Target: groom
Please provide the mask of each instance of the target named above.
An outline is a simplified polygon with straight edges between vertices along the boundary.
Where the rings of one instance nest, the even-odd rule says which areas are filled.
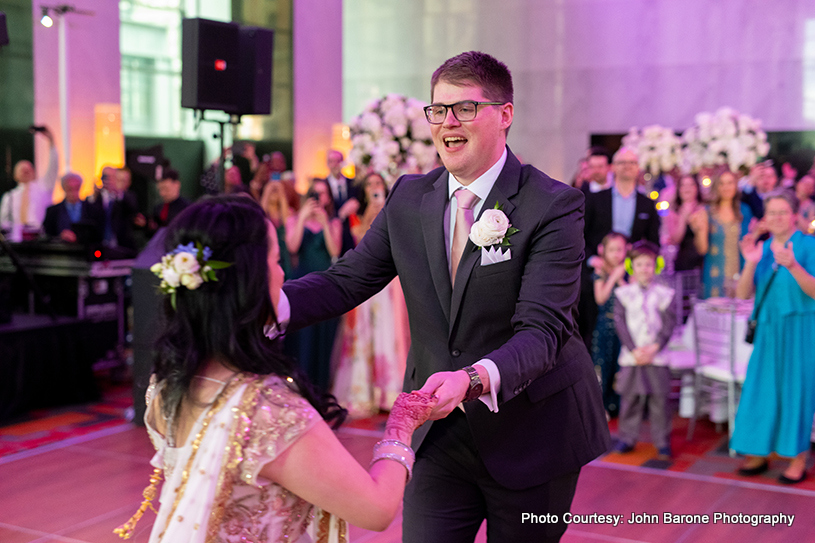
[[[318,320],[339,316],[379,291],[398,274],[406,298],[412,340],[403,389],[433,391],[440,399],[430,422],[416,431],[412,445],[417,452],[413,479],[405,491],[403,542],[471,542],[485,518],[490,542],[557,541],[565,530],[562,514],[569,511],[581,466],[608,450],[609,437],[596,375],[574,321],[584,249],[583,230],[583,194],[520,162],[505,145],[514,114],[512,78],[506,66],[486,53],[466,52],[446,61],[431,77],[432,104],[424,109],[443,167],[424,175],[406,175],[396,182],[385,205],[358,247],[325,272],[315,273],[283,285],[291,306],[290,328],[298,328]],[[530,522],[524,513],[558,515],[555,523]],[[509,246],[487,253],[502,233]],[[474,220],[478,222],[476,239],[484,250],[467,237]]]

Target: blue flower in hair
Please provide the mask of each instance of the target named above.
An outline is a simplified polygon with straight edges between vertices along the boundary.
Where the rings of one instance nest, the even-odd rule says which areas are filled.
[[[197,250],[194,242],[191,242],[186,245],[179,244],[176,249],[172,251],[172,254],[177,254],[183,252],[185,252],[193,254],[197,254]]]

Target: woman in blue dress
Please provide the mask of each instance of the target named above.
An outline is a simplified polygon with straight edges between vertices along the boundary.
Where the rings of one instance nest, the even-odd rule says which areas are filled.
[[[812,337],[815,327],[815,238],[803,234],[796,228],[798,201],[792,192],[782,189],[768,194],[764,199],[766,224],[771,236],[767,242],[758,242],[749,234],[740,244],[746,263],[737,286],[737,297],[748,298],[755,288],[757,304],[762,304],[754,318],[758,321],[753,352],[749,362],[745,382],[736,417],[731,448],[748,456],[738,472],[743,475],[756,475],[768,470],[767,456],[773,452],[793,459],[778,480],[783,483],[793,484],[804,480],[815,406],[815,351],[812,347]]]
[[[702,273],[703,298],[727,296],[734,297],[735,279],[740,271],[743,261],[739,254],[739,241],[747,232],[753,216],[749,207],[740,200],[736,176],[726,169],[714,179],[712,190],[713,198],[709,212],[709,240]]]

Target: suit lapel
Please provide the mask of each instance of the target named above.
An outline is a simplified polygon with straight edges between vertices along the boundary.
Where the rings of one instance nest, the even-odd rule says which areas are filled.
[[[442,308],[448,321],[450,317],[451,286],[449,268],[444,236],[444,216],[447,203],[447,184],[448,174],[447,170],[442,170],[440,177],[435,181],[433,190],[424,194],[421,205],[420,216],[424,238],[432,279]]]
[[[478,221],[485,211],[494,207],[497,201],[504,212],[511,220],[515,205],[509,200],[518,192],[520,179],[521,164],[508,148],[506,162],[494,185],[482,206],[476,219]],[[451,311],[449,321],[451,333],[459,312],[465,289],[473,270],[481,257],[481,251],[469,239],[463,253],[456,276],[455,287],[452,292]]]

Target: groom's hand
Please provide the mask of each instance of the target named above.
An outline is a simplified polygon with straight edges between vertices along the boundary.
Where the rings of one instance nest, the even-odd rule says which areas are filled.
[[[444,418],[454,410],[463,400],[469,389],[470,383],[470,379],[467,373],[462,370],[450,372],[438,372],[431,375],[423,386],[420,391],[424,393],[433,394],[438,397],[438,402],[431,412],[429,418],[431,420],[438,420]]]

